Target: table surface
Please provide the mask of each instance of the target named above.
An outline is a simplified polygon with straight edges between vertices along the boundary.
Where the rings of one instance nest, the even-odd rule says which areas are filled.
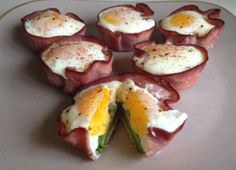
[[[2,15],[11,9],[17,6],[25,3],[31,1],[29,0],[11,0],[13,1],[5,0],[1,0],[0,5],[0,16]],[[199,0],[197,1],[202,1],[212,3],[219,5],[223,7],[229,11],[236,16],[236,10],[235,5],[236,7],[236,1],[234,0],[223,0],[225,1],[219,0]],[[142,0],[142,2],[147,1],[173,1],[171,0]],[[140,3],[140,0],[127,0],[130,1],[137,2],[139,1]],[[104,1],[113,1],[111,0],[101,0]],[[121,0],[119,1],[124,1],[125,3],[125,0]],[[180,0],[175,0],[178,1],[182,1]],[[98,1],[100,0],[96,0]],[[116,0],[112,0],[114,1]],[[192,0],[188,0],[190,1]]]
[[[78,5],[77,1],[55,0],[29,4],[16,9],[7,14],[0,22],[0,75],[1,79],[0,84],[0,132],[1,136],[0,141],[0,169],[3,170],[49,170],[68,169],[72,170],[85,169],[93,169],[100,170],[109,169],[116,170],[120,169],[139,170],[174,169],[189,170],[193,169],[210,170],[235,169],[236,165],[235,157],[236,149],[235,145],[236,141],[235,130],[236,132],[236,118],[235,114],[236,108],[236,81],[235,72],[236,59],[234,55],[236,44],[236,18],[223,9],[221,17],[225,22],[225,28],[214,49],[209,49],[209,60],[203,74],[195,86],[190,90],[181,95],[181,100],[176,108],[189,114],[189,118],[182,132],[178,134],[173,142],[160,154],[149,159],[141,158],[133,149],[123,126],[119,126],[110,146],[102,156],[100,160],[96,162],[88,162],[82,154],[58,137],[56,133],[57,125],[56,118],[61,111],[70,103],[71,98],[60,93],[47,84],[46,78],[44,78],[42,70],[38,66],[38,61],[30,50],[26,47],[22,36],[20,33],[20,18],[25,15],[37,9],[44,9],[52,6],[56,3],[56,7],[65,11],[80,11],[81,18],[90,23],[88,30],[90,34],[99,37],[98,29],[96,29],[95,18],[99,10],[106,6],[110,6],[110,3],[90,3],[90,9],[88,13],[88,3],[81,3]],[[155,20],[161,19],[178,6],[182,6],[186,4],[181,2],[174,3],[152,3],[152,7],[160,14],[154,16]],[[116,59],[116,63],[114,68],[117,72],[126,71],[131,68],[131,63],[129,59],[133,52],[127,54],[123,53],[114,53]],[[194,3],[202,9],[215,8],[214,5],[202,3]],[[0,0],[0,7],[6,6],[6,0]],[[14,3],[9,1],[8,4],[12,4],[8,9],[14,7]],[[22,4],[18,0],[14,0]]]

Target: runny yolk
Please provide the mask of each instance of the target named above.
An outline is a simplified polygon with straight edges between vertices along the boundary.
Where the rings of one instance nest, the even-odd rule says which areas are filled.
[[[92,118],[91,119],[89,127],[88,126],[89,134],[92,136],[99,136],[104,134],[108,125],[110,120],[110,116],[108,112],[108,107],[110,100],[110,90],[106,88],[102,87],[98,87],[98,88],[92,90],[83,95],[77,106],[78,106],[81,113],[81,114],[85,115],[89,116],[87,115],[93,114]]]
[[[173,15],[170,20],[171,24],[171,25],[182,28],[184,27],[188,27],[189,26],[195,22],[195,17],[191,15],[183,13],[178,13],[180,14]]]
[[[104,20],[108,23],[112,25],[116,25],[119,24],[120,21],[117,15],[119,15],[117,13],[113,12],[114,13],[110,12],[112,13],[105,14],[103,17]]]
[[[126,100],[124,104],[126,109],[130,112],[130,118],[129,116],[130,124],[131,126],[136,133],[142,136],[145,135],[147,128],[148,118],[148,114],[147,116],[145,104],[143,101],[143,98],[144,96],[136,91],[137,92],[130,92],[128,95]]]

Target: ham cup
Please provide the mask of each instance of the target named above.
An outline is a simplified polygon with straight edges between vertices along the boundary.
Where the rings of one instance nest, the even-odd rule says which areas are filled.
[[[220,9],[210,9],[206,11],[202,11],[196,6],[192,5],[188,5],[178,9],[171,13],[168,17],[164,19],[159,21],[159,28],[164,38],[166,43],[191,44],[196,44],[208,48],[213,47],[213,46],[219,38],[219,36],[223,29],[224,21],[220,19]]]
[[[59,88],[63,88],[66,93],[74,93],[78,88],[95,80],[109,75],[112,71],[112,64],[113,58],[112,53],[105,44],[98,40],[92,37],[76,36],[78,37],[68,37],[54,43],[42,52],[41,57],[43,67],[51,84]]]
[[[114,128],[118,113],[121,114],[122,120],[135,147],[139,152],[143,153],[147,156],[151,156],[160,150],[172,140],[176,133],[180,131],[184,124],[187,118],[187,114],[171,108],[169,105],[178,101],[179,97],[178,93],[171,87],[169,83],[164,80],[156,80],[149,76],[140,74],[130,73],[126,73],[104,78],[94,82],[79,92],[77,94],[74,98],[74,104],[63,111],[59,118],[59,135],[74,146],[84,151],[90,158],[94,160],[98,158],[102,152],[110,137]]]
[[[62,39],[65,37],[69,36],[73,36],[84,35],[86,32],[86,26],[83,20],[73,13],[61,14],[59,10],[55,8],[51,8],[47,9],[34,12],[22,18],[23,30],[24,34],[29,45],[35,52],[40,52],[45,48],[50,45],[54,42]]]
[[[101,11],[98,15],[98,21],[97,25],[105,41],[109,47],[116,51],[130,51],[133,49],[133,45],[137,43],[142,41],[149,40],[153,31],[155,27],[155,22],[152,18],[154,13],[147,5],[139,2],[136,6],[130,5],[120,5],[107,8]]]
[[[208,59],[208,54],[205,48],[195,45],[185,45],[163,44],[156,44],[150,41],[145,41],[147,42],[142,42],[135,45],[134,53],[132,59],[133,64],[134,68],[137,72],[145,73],[151,75],[156,78],[162,78],[170,82],[175,89],[180,90],[184,90],[189,88],[196,83]]]

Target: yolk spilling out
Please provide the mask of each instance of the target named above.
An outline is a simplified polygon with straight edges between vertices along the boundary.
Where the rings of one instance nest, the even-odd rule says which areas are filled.
[[[191,15],[182,13],[178,13],[180,14],[177,14],[173,16],[172,16],[170,21],[173,26],[180,27],[180,28],[187,27],[194,23],[195,21],[195,17]]]
[[[108,126],[110,120],[110,116],[108,112],[108,107],[110,100],[110,90],[106,88],[100,87],[97,88],[87,92],[81,99],[78,104],[79,109],[83,115],[88,115],[94,113],[91,119],[91,120],[90,124],[88,128],[89,130],[89,134],[92,136],[98,135],[99,136],[104,134]],[[95,109],[95,114],[94,112]]]
[[[112,25],[116,25],[119,24],[120,21],[118,17],[117,18],[117,13],[112,12],[114,13],[109,13],[103,16],[103,19],[108,23]]]
[[[148,117],[146,113],[145,106],[143,102],[143,96],[139,94],[141,93],[135,92],[130,92],[128,95],[126,100],[124,104],[126,109],[129,110],[130,114],[130,124],[134,131],[138,134],[143,136],[146,132],[147,129]]]

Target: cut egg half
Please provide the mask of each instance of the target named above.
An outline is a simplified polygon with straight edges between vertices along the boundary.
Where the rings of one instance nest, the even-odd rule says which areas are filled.
[[[77,128],[83,128],[87,130],[89,137],[89,146],[92,152],[92,156],[94,159],[98,158],[100,154],[99,149],[99,137],[103,139],[105,135],[108,135],[109,129],[110,131],[113,125],[111,123],[115,118],[116,102],[115,104],[116,90],[120,83],[115,81],[109,83],[96,86],[88,89],[76,95],[74,99],[75,101],[74,105],[69,107],[63,111],[61,117],[61,121],[65,124],[66,132],[69,133]],[[112,106],[114,108],[108,108]]]
[[[123,93],[118,96],[118,100],[122,105],[124,113],[123,121],[127,129],[130,136],[134,142],[136,148],[141,152],[147,153],[154,148],[149,145],[148,136],[148,128],[155,128],[160,129],[168,133],[173,133],[184,123],[187,118],[187,114],[181,112],[177,110],[163,110],[159,105],[159,100],[155,97],[146,89],[141,88],[136,85],[133,81],[128,80],[125,82],[123,82],[118,90]]]

